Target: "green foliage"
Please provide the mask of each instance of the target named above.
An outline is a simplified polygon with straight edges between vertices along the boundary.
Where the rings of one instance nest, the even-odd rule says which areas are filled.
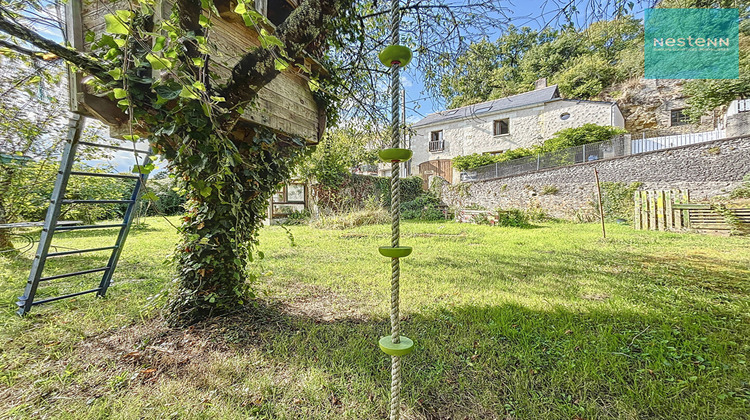
[[[605,141],[610,139],[614,136],[626,133],[627,131],[618,127],[604,126],[589,123],[578,127],[561,130],[557,132],[540,146],[534,146],[530,148],[518,148],[509,150],[501,154],[493,155],[475,153],[470,155],[458,156],[452,159],[453,167],[460,171],[464,171],[491,164],[543,153],[552,153],[572,147],[590,143]],[[569,156],[560,156],[562,160],[567,160]],[[570,163],[561,160],[561,164]]]
[[[494,44],[486,40],[471,45],[465,54],[459,57],[441,80],[441,93],[447,100],[451,108],[473,104],[531,90],[538,78],[547,78],[549,83],[558,84],[561,92],[565,97],[588,98],[595,97],[612,84],[643,74],[643,28],[639,20],[625,15],[614,20],[595,22],[582,31],[568,28],[558,31],[546,29],[540,32],[526,27],[519,29],[512,26]]]
[[[750,173],[747,173],[743,178],[743,183],[732,191],[729,196],[731,199],[750,198]]]
[[[635,191],[638,191],[643,184],[640,182],[635,182],[628,184],[621,182],[601,182],[600,184],[602,195],[602,205],[604,212],[605,220],[610,220],[623,219],[629,221],[633,221],[633,199]],[[590,203],[598,214],[599,209],[598,204],[598,200],[594,198]]]
[[[151,200],[147,197],[139,202],[139,208],[138,213],[145,216],[168,215],[177,215],[185,212],[185,190],[179,186],[175,177],[167,177],[156,179],[152,177],[146,182],[144,190],[146,196],[150,196],[152,192],[156,199]]]
[[[286,225],[302,225],[306,224],[310,221],[311,215],[309,211],[306,209],[302,211],[293,210],[290,214],[287,215],[285,220],[283,224]]]
[[[540,195],[552,195],[556,194],[559,190],[558,186],[551,184],[547,184],[549,185],[544,185],[541,190]]]
[[[425,192],[412,200],[401,203],[401,218],[407,220],[422,220],[426,221],[435,220],[443,220],[446,218],[444,213],[439,207],[440,201],[435,195],[429,192]]]
[[[555,133],[552,138],[545,141],[541,148],[541,152],[553,152],[568,148],[585,144],[609,140],[614,136],[626,133],[627,131],[619,127],[603,126],[590,123],[574,128],[570,128],[561,130]]]
[[[304,159],[300,170],[304,178],[311,181],[315,181],[325,187],[333,189],[342,185],[350,173],[352,168],[361,164],[374,164],[377,160],[377,151],[370,148],[377,145],[376,134],[354,128],[337,128],[328,131],[312,153]]]
[[[689,98],[687,102],[689,106],[685,112],[693,121],[699,121],[701,116],[717,107],[727,105],[732,101],[739,98],[750,98],[750,36],[740,34],[740,47],[739,78],[726,80],[690,80],[684,86],[684,92]]]

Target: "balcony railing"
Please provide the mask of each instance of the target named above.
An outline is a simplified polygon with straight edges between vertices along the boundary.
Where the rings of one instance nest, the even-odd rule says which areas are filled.
[[[438,140],[436,141],[429,141],[428,148],[429,152],[439,152],[443,151],[445,147],[445,143],[444,140]]]

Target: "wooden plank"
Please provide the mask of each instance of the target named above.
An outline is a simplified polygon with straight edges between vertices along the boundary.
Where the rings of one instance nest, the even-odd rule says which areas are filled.
[[[656,195],[656,191],[648,191],[649,205],[649,220],[650,230],[658,230],[657,217]]]
[[[681,229],[685,226],[683,226],[682,210],[674,210],[674,224],[677,229]],[[674,199],[673,209],[681,203],[682,196],[682,192],[679,190],[675,190],[673,193],[673,201]]]
[[[634,212],[633,216],[634,224],[634,230],[642,230],[641,219],[641,209],[640,192],[635,190],[634,195]]]
[[[673,211],[672,207],[673,203],[673,191],[665,191],[665,214],[666,218],[665,222],[666,226],[666,230],[674,230]]]
[[[243,119],[289,135],[298,136],[314,142],[318,141],[325,123],[320,117],[320,111],[309,88],[305,75],[299,74],[299,69],[291,66],[258,92],[258,97],[253,106],[246,107]],[[231,69],[245,53],[260,46],[257,32],[245,26],[237,14],[233,13],[229,4],[221,4],[223,18],[212,18],[211,43],[215,50],[210,65],[210,70],[219,75],[219,79],[227,79],[231,74]],[[82,4],[80,13],[76,14],[81,21],[72,35],[82,39],[84,33],[91,31],[100,35],[105,29],[104,15],[119,9],[130,9],[129,3],[123,0],[89,2],[82,0],[73,0],[73,3]],[[95,98],[73,89],[78,85],[71,82],[73,96],[85,114],[101,119],[113,126],[122,125],[122,115],[117,114],[118,108],[106,98]],[[265,14],[267,1],[256,1],[255,5]],[[158,2],[166,7],[172,6],[169,1]],[[80,49],[86,50],[91,46],[84,42]],[[307,66],[324,72],[316,65]]]
[[[686,203],[688,204],[683,204],[675,205],[674,207],[675,209],[688,210],[696,210],[707,209],[711,209],[711,206],[708,204],[694,204]]]
[[[690,228],[691,228],[690,219],[690,215],[689,210],[682,210],[683,212],[683,219],[685,227]],[[683,192],[682,199],[682,203],[687,204],[690,202],[689,190],[687,190]]]
[[[665,199],[664,195],[664,191],[656,191],[656,200],[657,212],[656,216],[657,220],[658,230],[663,231],[665,230],[665,205],[664,203]]]
[[[641,226],[643,226],[643,230],[650,230],[651,228],[649,214],[649,210],[648,203],[649,205],[648,195],[648,191],[641,191]]]

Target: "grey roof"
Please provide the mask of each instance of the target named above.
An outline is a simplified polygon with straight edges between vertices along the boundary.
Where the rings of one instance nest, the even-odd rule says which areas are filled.
[[[537,104],[544,103],[561,98],[556,84],[552,86],[494,100],[445,111],[430,114],[421,120],[414,124],[414,127],[428,125],[446,121],[479,116],[483,114],[492,113]]]

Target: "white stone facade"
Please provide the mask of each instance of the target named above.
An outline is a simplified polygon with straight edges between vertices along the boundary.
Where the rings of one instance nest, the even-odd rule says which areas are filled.
[[[413,152],[411,171],[414,175],[419,173],[419,164],[430,160],[451,159],[457,156],[478,153],[494,153],[522,147],[530,147],[552,137],[555,132],[567,128],[574,128],[589,123],[607,126],[624,127],[625,123],[623,116],[616,104],[612,102],[589,101],[554,98],[544,102],[474,115],[462,118],[414,125],[415,132],[411,139],[411,148]],[[430,152],[429,147],[431,132],[441,131],[444,144],[443,150]],[[494,121],[507,120],[509,133],[494,135]]]

